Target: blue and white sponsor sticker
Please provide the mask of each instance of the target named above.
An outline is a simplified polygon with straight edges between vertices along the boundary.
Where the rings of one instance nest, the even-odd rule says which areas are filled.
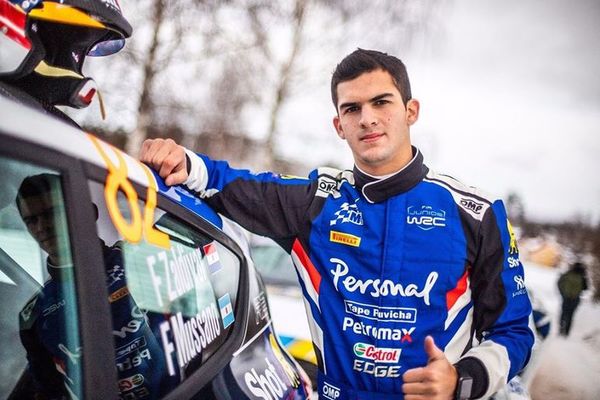
[[[225,294],[225,295],[218,299],[219,306],[224,328],[225,329],[231,325],[234,321],[234,315],[229,293]]]
[[[222,266],[220,262],[219,255],[217,250],[217,246],[215,242],[213,242],[203,246],[203,248],[208,265],[209,271],[213,274],[221,270]]]

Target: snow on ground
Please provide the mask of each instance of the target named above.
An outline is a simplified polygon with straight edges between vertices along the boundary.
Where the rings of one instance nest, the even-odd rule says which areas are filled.
[[[533,400],[600,400],[600,304],[595,304],[590,301],[589,293],[583,298],[579,307],[576,311],[570,335],[566,338],[558,335],[558,331],[561,301],[556,284],[560,271],[526,263],[526,281],[529,289],[539,301],[542,301],[547,310],[553,318],[551,335],[540,345],[536,358],[530,367],[534,369],[528,373],[532,376],[530,391]]]

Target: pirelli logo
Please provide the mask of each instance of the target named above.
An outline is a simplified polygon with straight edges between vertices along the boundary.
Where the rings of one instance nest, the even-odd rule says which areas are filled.
[[[127,287],[122,287],[109,295],[109,302],[112,303],[128,295],[129,291]]]
[[[360,247],[361,238],[353,235],[332,230],[330,233],[330,241],[333,242],[342,244],[355,247]]]

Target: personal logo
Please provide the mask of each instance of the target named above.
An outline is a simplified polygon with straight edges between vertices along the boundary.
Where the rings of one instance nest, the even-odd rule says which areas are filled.
[[[367,359],[373,361],[377,363],[397,363],[399,360],[401,352],[401,349],[387,348],[379,348],[370,344],[359,342],[354,344],[353,349],[355,355],[361,358]]]
[[[507,227],[509,234],[510,237],[509,254],[513,255],[518,253],[519,252],[517,244],[516,236],[513,228],[512,225],[508,219],[507,220]]]
[[[213,274],[219,271],[222,267],[217,249],[217,246],[215,242],[213,242],[203,246],[203,248],[208,265],[209,271]]]
[[[354,247],[360,247],[361,238],[357,236],[346,233],[331,230],[330,233],[330,241],[336,243],[342,244]]]
[[[415,225],[419,228],[425,231],[431,230],[437,227],[446,227],[446,211],[441,209],[437,210],[430,206],[424,205],[422,206],[409,206],[407,209],[407,215],[406,222],[410,225]]]
[[[234,321],[234,316],[233,309],[229,293],[225,294],[225,295],[218,299],[219,306],[224,328],[225,329],[231,325]]]
[[[483,203],[479,203],[471,199],[465,198],[461,198],[460,200],[460,204],[465,208],[471,211],[476,214],[480,214],[484,204]]]
[[[352,204],[344,201],[340,207],[334,214],[335,217],[330,221],[330,226],[334,226],[338,224],[349,223],[357,225],[363,225],[363,216],[362,212],[358,208],[356,202]]]
[[[342,277],[341,282],[345,290],[349,292],[353,292],[358,291],[363,294],[367,293],[374,298],[390,296],[411,297],[423,298],[424,303],[429,306],[430,304],[430,294],[438,278],[438,272],[434,271],[430,272],[426,279],[422,289],[415,283],[402,284],[389,280],[373,279],[361,280],[349,274],[350,271],[348,266],[343,260],[336,258],[330,258],[330,262],[335,263],[335,269],[329,269],[333,277],[333,282],[335,289],[339,291],[338,285]]]

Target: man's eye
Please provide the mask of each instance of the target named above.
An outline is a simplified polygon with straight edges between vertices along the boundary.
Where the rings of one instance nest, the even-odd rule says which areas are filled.
[[[353,113],[357,111],[358,111],[359,108],[355,106],[351,107],[349,107],[345,109],[344,114]]]
[[[384,105],[389,103],[389,101],[384,99],[382,99],[375,101],[374,104],[377,105]]]

